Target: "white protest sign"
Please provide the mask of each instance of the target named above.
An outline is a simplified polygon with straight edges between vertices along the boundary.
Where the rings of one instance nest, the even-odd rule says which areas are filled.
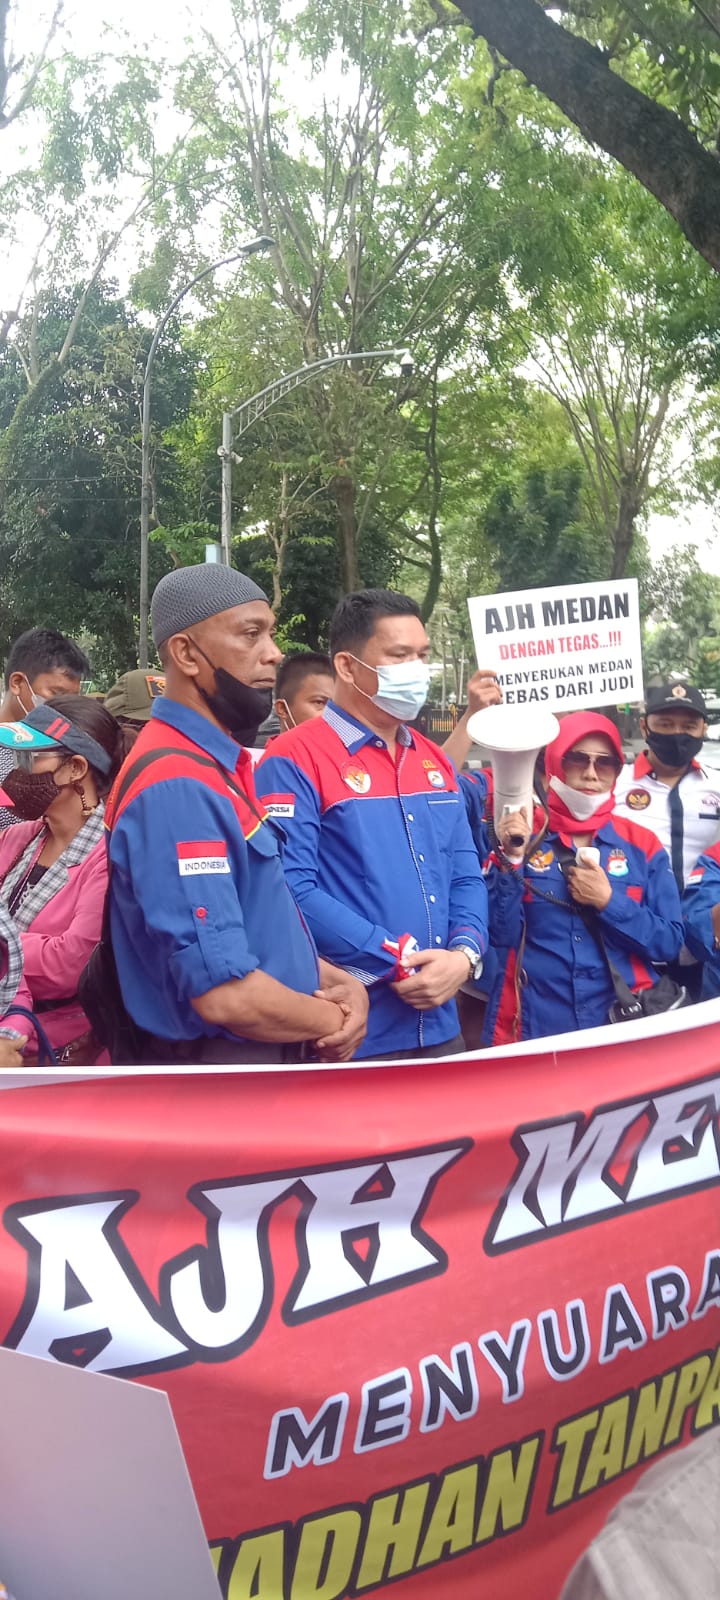
[[[219,1600],[220,1590],[166,1393],[144,1385],[0,1347],[0,1405],[2,1413],[2,1492],[0,1496],[0,1576],[19,1600],[200,1600]]]
[[[638,587],[636,578],[625,580],[552,587],[470,598],[468,604],[479,666],[496,671],[507,705],[543,704],[549,710],[568,711],[642,700],[643,688]]]

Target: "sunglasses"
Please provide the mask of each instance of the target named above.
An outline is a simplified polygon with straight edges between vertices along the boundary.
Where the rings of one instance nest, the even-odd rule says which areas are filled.
[[[587,753],[577,750],[571,750],[563,757],[562,762],[565,772],[579,774],[584,772],[592,766],[599,776],[617,776],[620,770],[621,765],[616,756],[604,753],[600,754]]]

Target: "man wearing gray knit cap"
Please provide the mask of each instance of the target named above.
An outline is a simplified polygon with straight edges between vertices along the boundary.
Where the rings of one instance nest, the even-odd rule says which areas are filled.
[[[324,1060],[349,1060],[365,1035],[368,1002],[362,984],[321,961],[284,880],[281,855],[282,835],[256,798],[248,749],[270,709],[279,651],[274,641],[274,618],[264,592],[250,579],[231,568],[211,564],[177,569],[162,579],[152,598],[152,631],[167,683],[125,764],[105,811],[110,832],[112,944],[135,1057],[141,1064],[223,1062],[275,1063],[299,1059],[310,1042]]]

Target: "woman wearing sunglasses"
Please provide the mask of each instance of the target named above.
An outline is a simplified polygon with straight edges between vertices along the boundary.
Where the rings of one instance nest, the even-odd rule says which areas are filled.
[[[653,986],[659,979],[653,964],[674,961],[684,940],[679,896],[667,854],[653,834],[630,819],[613,815],[615,783],[624,761],[617,728],[601,714],[573,712],[562,720],[559,734],[545,752],[548,827],[533,841],[523,812],[503,819],[498,832],[498,845],[488,861],[487,880],[490,899],[490,939],[498,957],[497,973],[486,1016],[485,1042],[501,1044],[606,1024],[616,995],[607,960],[588,926],[587,915],[595,912],[608,958],[634,993]],[[523,834],[525,850],[514,849],[510,840]]]

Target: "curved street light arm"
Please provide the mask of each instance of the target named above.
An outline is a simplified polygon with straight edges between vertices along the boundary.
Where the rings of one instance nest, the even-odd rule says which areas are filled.
[[[277,379],[230,411],[224,411],[222,418],[222,442],[217,452],[222,464],[221,503],[221,542],[223,563],[231,565],[232,519],[232,468],[234,459],[233,442],[247,431],[259,417],[263,415],[284,396],[326,370],[348,362],[383,361],[398,357],[402,373],[409,374],[413,368],[413,359],[407,347],[383,349],[385,350],[349,352],[319,359]]]
[[[404,347],[380,350],[345,353],[330,357],[322,358],[276,380],[229,412],[228,417],[240,419],[239,425],[233,429],[233,437],[240,437],[254,421],[285,395],[322,372],[335,366],[351,362],[388,360],[396,356],[409,365],[410,361],[408,350]]]

